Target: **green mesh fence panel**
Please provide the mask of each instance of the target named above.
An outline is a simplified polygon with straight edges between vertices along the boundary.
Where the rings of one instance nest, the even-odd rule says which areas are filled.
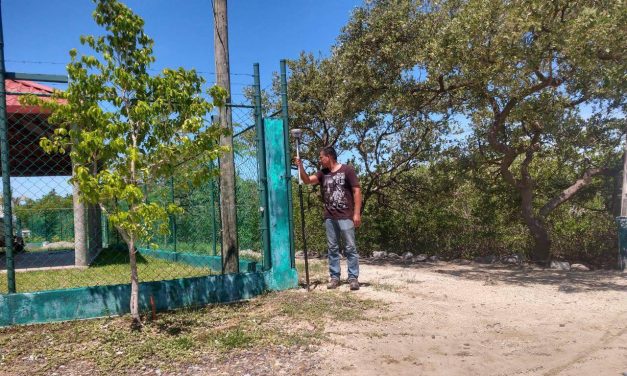
[[[254,115],[252,109],[244,108],[233,108],[234,143],[233,147],[235,156],[237,220],[238,242],[243,257],[255,257],[260,259],[263,254],[261,242],[260,223],[261,218],[260,211],[257,151],[257,145]]]
[[[27,81],[14,81],[7,95],[7,110],[12,208],[12,218],[5,218],[0,210],[0,221],[12,221],[15,241],[14,253],[16,292],[29,292],[68,288],[129,283],[129,258],[126,246],[113,226],[108,222],[106,214],[99,207],[87,205],[78,200],[77,192],[70,182],[72,165],[68,154],[47,155],[39,146],[40,138],[53,134],[53,127],[47,122],[49,114],[34,106],[22,106],[18,100],[22,95],[34,93],[43,97],[51,96],[52,88]],[[156,235],[139,249],[138,270],[140,282],[167,280],[220,273],[220,223],[218,177],[193,188],[175,172],[187,168],[197,168],[193,160],[187,165],[177,166],[169,179],[145,185],[146,200],[168,203],[175,202],[184,209],[184,213],[170,218],[168,225],[171,230],[169,235]],[[255,130],[240,131],[254,124],[253,110],[236,108],[233,112],[235,132],[234,148],[236,156],[238,237],[243,260],[262,261],[259,228],[259,209]],[[8,293],[5,244],[2,236],[0,247],[0,294]]]

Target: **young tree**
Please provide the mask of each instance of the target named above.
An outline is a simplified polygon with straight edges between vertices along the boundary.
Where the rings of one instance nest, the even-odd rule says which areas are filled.
[[[57,126],[52,137],[41,139],[40,145],[49,153],[70,153],[74,166],[73,183],[78,184],[81,199],[87,203],[100,205],[129,247],[131,274],[131,299],[130,308],[134,327],[141,327],[138,305],[139,280],[136,262],[136,246],[140,242],[149,240],[154,232],[168,233],[168,215],[180,212],[181,208],[172,203],[166,207],[156,202],[145,203],[142,185],[161,181],[176,172],[183,180],[197,185],[215,173],[209,167],[209,161],[217,158],[225,150],[216,142],[225,131],[217,125],[206,124],[204,120],[213,107],[223,105],[225,90],[215,87],[209,91],[214,103],[208,102],[203,96],[202,87],[205,82],[194,70],[166,69],[152,77],[147,71],[155,59],[153,55],[153,41],[143,31],[144,21],[127,7],[115,0],[94,0],[96,7],[93,17],[97,24],[107,30],[104,36],[81,36],[81,44],[86,45],[94,51],[94,55],[79,55],[76,50],[70,51],[71,61],[68,65],[69,84],[66,91],[55,93],[53,101],[42,101],[32,97],[26,100],[52,109],[49,122]]]

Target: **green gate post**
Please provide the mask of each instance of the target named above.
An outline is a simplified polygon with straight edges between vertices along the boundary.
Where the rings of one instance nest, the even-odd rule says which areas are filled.
[[[266,163],[265,136],[261,100],[261,92],[259,68],[259,63],[254,63],[254,106],[257,146],[258,176],[258,189],[259,193],[261,222],[260,225],[263,253],[263,269],[268,270],[271,266],[270,242],[268,208],[267,187],[267,177],[266,173],[267,169]]]
[[[283,120],[285,152],[288,157],[286,160],[286,184],[288,188],[288,208],[289,228],[290,234],[294,234],[294,225],[292,188],[291,181],[291,157],[289,137],[289,119],[288,106],[287,83],[287,77],[286,60],[284,59],[280,61],[281,102],[282,104],[282,120]],[[290,258],[292,267],[295,267],[295,250],[294,237],[291,235],[290,244]]]
[[[619,249],[618,259],[619,263],[619,270],[624,271],[627,265],[627,217],[617,217],[616,220],[618,229]]]
[[[172,235],[173,249],[175,253],[177,250],[177,232],[176,215],[172,213],[171,217],[172,225]],[[175,204],[175,194],[174,177],[172,176],[170,180],[171,198],[172,205],[173,204]]]
[[[216,208],[215,202],[216,200],[215,187],[215,182],[216,178],[212,177],[209,183],[210,195],[211,199],[212,231],[212,256],[217,256],[217,241],[218,243],[217,234]],[[213,171],[215,167],[212,159],[210,162],[210,169]]]
[[[8,293],[16,293],[13,247],[13,234],[12,217],[9,156],[8,133],[8,126],[6,110],[5,66],[4,55],[4,47],[1,5],[0,3],[0,162],[2,171],[3,193],[3,209],[6,255],[7,282],[8,286]]]
[[[286,168],[289,158],[286,153],[285,136],[285,129],[282,119],[264,119],[268,189],[268,210],[271,235],[270,239],[271,251],[271,269],[265,273],[266,285],[269,290],[280,290],[298,287],[298,275],[292,264],[292,258],[290,246],[293,241],[293,233],[290,227],[291,220],[289,199],[292,195],[289,183],[291,172],[287,173]]]

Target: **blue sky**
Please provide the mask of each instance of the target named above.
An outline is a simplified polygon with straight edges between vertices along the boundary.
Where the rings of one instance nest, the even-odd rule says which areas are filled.
[[[228,9],[232,93],[234,102],[242,102],[241,91],[244,86],[252,84],[252,67],[255,62],[260,64],[262,89],[271,86],[272,72],[279,70],[279,60],[297,57],[302,50],[327,56],[342,27],[348,20],[353,9],[363,2],[355,0],[252,0],[248,1],[230,1]],[[102,33],[91,17],[94,6],[90,0],[1,0],[6,66],[7,71],[30,73],[65,74],[65,64],[69,61],[68,50],[80,47],[79,35]],[[154,49],[157,60],[153,68],[158,70],[182,66],[202,71],[208,82],[214,83],[213,24],[211,0],[128,0],[124,2],[145,20],[145,30],[155,41]],[[60,194],[72,193],[66,177],[49,178],[12,178],[13,196],[27,195],[32,198],[39,198],[54,188]]]
[[[362,1],[350,0],[252,0],[248,1],[230,1],[228,9],[232,91],[236,102],[242,86],[252,84],[252,63],[260,63],[263,89],[270,85],[273,71],[278,71],[280,58],[295,58],[302,50],[327,55],[342,27],[348,20],[354,7],[360,5]],[[39,73],[64,74],[64,65],[68,60],[68,50],[79,46],[79,35],[84,34],[100,34],[91,16],[94,6],[90,0],[2,0],[6,66],[8,71]],[[156,69],[181,66],[202,71],[210,83],[214,81],[212,0],[128,0],[123,2],[145,19],[145,30],[155,41]]]

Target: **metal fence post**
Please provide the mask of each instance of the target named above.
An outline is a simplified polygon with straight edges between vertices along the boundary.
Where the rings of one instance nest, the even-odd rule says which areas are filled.
[[[6,259],[8,293],[16,293],[13,247],[13,233],[12,216],[11,197],[10,174],[9,149],[8,140],[8,126],[6,108],[5,67],[4,54],[4,47],[1,5],[0,3],[0,147],[3,189],[3,213],[4,223]]]
[[[627,217],[621,216],[616,218],[618,233],[619,246],[618,255],[618,266],[619,270],[624,271],[627,265]]]
[[[267,173],[265,143],[265,135],[263,123],[263,118],[261,100],[261,92],[259,68],[259,63],[254,63],[254,107],[257,142],[258,178],[258,186],[260,205],[261,222],[260,224],[263,252],[263,264],[264,270],[268,270],[271,266],[270,242],[268,208],[267,191]]]
[[[217,256],[217,245],[218,239],[217,232],[216,209],[215,203],[216,199],[215,178],[212,178],[209,184],[211,204],[212,228],[212,256]],[[213,160],[210,160],[210,167],[212,171],[215,167]]]
[[[291,181],[291,158],[289,134],[289,121],[288,106],[287,83],[287,77],[286,60],[282,59],[280,63],[281,100],[282,104],[282,116],[285,140],[286,166],[285,175],[286,173],[286,182],[288,189],[288,209],[289,221],[290,243],[290,255],[292,267],[296,267],[295,266],[294,226],[292,188]]]
[[[172,213],[171,217],[172,225],[172,237],[173,249],[176,253],[177,249],[177,232],[176,215]],[[171,199],[171,203],[175,205],[175,193],[174,178],[173,175],[170,179]]]

